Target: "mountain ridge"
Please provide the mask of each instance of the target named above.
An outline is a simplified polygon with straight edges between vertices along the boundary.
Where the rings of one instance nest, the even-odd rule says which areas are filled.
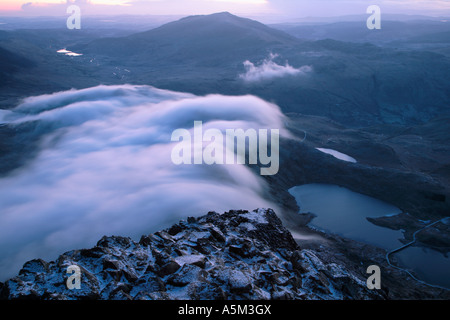
[[[49,262],[37,259],[25,263],[18,276],[0,285],[0,299],[77,300],[165,300],[190,299],[213,300],[326,299],[386,299],[386,291],[370,291],[361,277],[340,265],[319,259],[313,250],[302,250],[285,227],[272,209],[257,209],[253,211],[234,210],[220,214],[213,212],[198,218],[189,218],[156,233],[144,236],[137,242],[125,237],[105,236],[93,248],[69,251],[63,254],[55,261]],[[69,290],[66,285],[68,277],[65,272],[69,266],[76,266],[81,270],[79,290]]]
[[[0,284],[0,300],[204,300],[366,300],[403,299],[436,296],[447,300],[448,292],[405,280],[399,270],[385,265],[384,251],[368,245],[341,239],[337,236],[323,234],[327,239],[327,245],[311,245],[311,241],[298,243],[273,210],[260,208],[252,211],[242,210],[233,210],[223,213],[211,212],[198,218],[190,217],[163,230],[141,237],[139,241],[120,236],[103,236],[94,247],[87,249],[76,249],[62,254],[55,261],[47,262],[39,258],[26,262],[17,276]],[[366,281],[366,268],[373,264],[383,266],[383,284],[380,290],[369,290]],[[78,266],[80,273],[80,288],[74,290],[67,287],[68,267]],[[355,248],[360,254],[355,257]]]
[[[170,45],[169,57],[179,56],[193,58],[207,54],[217,56],[227,55],[226,51],[232,50],[236,52],[248,52],[270,47],[289,46],[302,42],[283,31],[271,28],[254,20],[238,17],[226,12],[213,14],[189,16],[176,21],[167,23],[157,28],[123,37],[109,38],[102,38],[83,45],[76,45],[67,49],[76,52],[101,54],[114,57],[137,56],[143,52],[151,54],[155,57],[163,58],[158,56],[158,51],[162,48],[167,49]],[[169,55],[164,51],[164,59]]]

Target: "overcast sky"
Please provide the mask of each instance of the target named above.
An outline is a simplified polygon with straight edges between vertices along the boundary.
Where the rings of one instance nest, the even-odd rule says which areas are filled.
[[[106,15],[117,14],[167,14],[180,15],[205,14],[223,11],[228,11],[234,14],[249,15],[268,15],[290,17],[306,17],[310,16],[321,17],[360,14],[366,14],[366,7],[374,4],[379,5],[383,13],[408,14],[416,14],[438,16],[450,16],[450,0],[30,0],[0,0],[0,15],[26,15],[30,16],[65,15],[68,4],[74,2],[82,8],[84,14]]]

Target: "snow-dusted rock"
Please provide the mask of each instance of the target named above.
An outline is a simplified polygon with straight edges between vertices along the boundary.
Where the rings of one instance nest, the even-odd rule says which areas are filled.
[[[244,211],[231,211],[221,214],[211,212],[201,218],[189,218],[176,224],[169,228],[150,235],[142,236],[139,242],[123,237],[103,237],[94,248],[77,250],[64,253],[55,261],[34,260],[27,262],[17,276],[0,285],[0,296],[4,299],[45,299],[52,300],[75,299],[273,299],[367,299],[382,298],[379,292],[368,290],[363,279],[358,278],[343,266],[322,261],[316,256],[313,250],[299,248],[289,231],[283,227],[281,221],[271,209],[259,209],[252,212]],[[81,289],[68,289],[65,282],[69,276],[66,272],[69,265],[77,265],[81,270]]]

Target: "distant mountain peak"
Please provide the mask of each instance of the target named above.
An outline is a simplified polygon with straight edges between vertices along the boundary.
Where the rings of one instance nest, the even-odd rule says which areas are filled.
[[[269,51],[275,46],[290,46],[296,44],[299,40],[283,31],[271,28],[257,21],[236,16],[228,12],[220,12],[215,14],[189,16],[176,21],[170,22],[159,27],[151,30],[134,34],[126,37],[101,39],[78,48],[74,48],[75,52],[98,53],[113,56],[120,56],[141,55],[143,60],[148,60],[148,53],[152,51],[152,60],[158,55],[163,61],[168,57],[175,57],[180,60],[187,58],[198,59],[203,61],[207,58],[214,59],[220,57],[228,59],[231,52],[235,55],[238,49],[242,55],[239,59],[248,59],[248,56],[258,50]]]
[[[213,16],[231,16],[236,17],[236,16],[227,11],[223,11],[225,12],[220,12],[212,14],[209,15]]]
[[[220,12],[207,15],[208,16],[216,18],[229,19],[245,20],[249,20],[250,19],[240,17],[231,13],[227,11],[223,11],[225,12]]]
[[[259,23],[259,22],[246,18],[240,17],[236,15],[231,14],[230,12],[225,11],[223,12],[219,12],[210,14],[200,15],[195,15],[187,16],[179,20],[174,21],[168,24],[187,21],[194,21],[217,22],[247,22],[245,21],[250,22]]]
[[[205,15],[196,15],[188,16],[179,20],[168,23],[158,28],[142,33],[142,34],[155,32],[164,30],[174,32],[175,35],[182,33],[196,33],[200,36],[214,32],[223,32],[228,29],[228,32],[235,32],[237,37],[243,34],[248,34],[253,33],[259,36],[272,38],[275,42],[292,41],[292,40],[297,41],[294,37],[280,30],[274,29],[258,21],[237,16],[226,11]]]
[[[183,19],[194,17],[214,17],[218,18],[222,17],[223,18],[230,17],[239,18],[237,19],[241,18],[235,15],[234,15],[227,11],[223,11],[225,12],[218,12],[210,14],[197,15],[193,15],[187,16],[184,18]]]

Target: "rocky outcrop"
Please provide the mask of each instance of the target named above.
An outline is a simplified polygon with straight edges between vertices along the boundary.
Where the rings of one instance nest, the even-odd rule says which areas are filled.
[[[211,212],[201,218],[189,218],[165,230],[141,237],[139,242],[123,237],[103,237],[94,248],[69,251],[50,263],[39,259],[27,262],[17,276],[0,285],[1,299],[38,299],[55,300],[78,299],[203,299],[207,300],[230,299],[384,299],[383,290],[369,290],[364,279],[342,265],[321,260],[314,250],[300,248],[290,233],[271,209],[259,209],[254,211],[232,211],[221,214]],[[81,271],[81,288],[69,290],[65,284],[68,278],[67,267],[77,265]]]

